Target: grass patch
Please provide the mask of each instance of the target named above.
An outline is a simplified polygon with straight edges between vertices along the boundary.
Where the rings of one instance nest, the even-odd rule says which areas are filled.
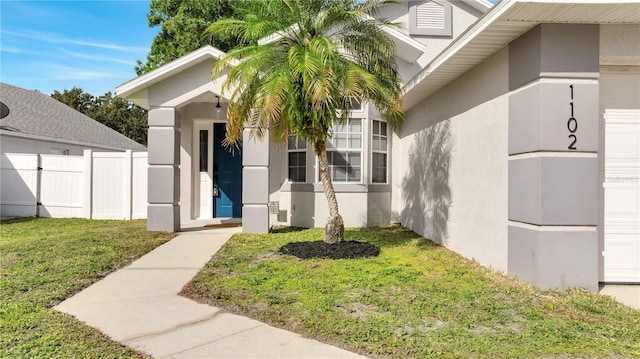
[[[0,358],[105,358],[142,357],[139,353],[126,348],[104,336],[99,332],[51,308],[114,270],[123,266],[173,237],[171,233],[146,232],[146,221],[96,221],[77,219],[26,218],[4,221],[0,226]]]
[[[346,229],[346,240],[364,242],[380,247],[379,256],[358,259],[298,258],[278,251],[289,243],[312,242],[322,237],[322,229],[254,235],[244,234],[235,235],[216,255],[196,278],[183,289],[183,295],[336,345],[374,357],[413,358],[438,357],[464,358],[475,357],[620,357],[640,358],[640,312],[619,304],[611,298],[576,289],[563,292],[541,290],[521,283],[478,265],[399,226],[369,229]]]

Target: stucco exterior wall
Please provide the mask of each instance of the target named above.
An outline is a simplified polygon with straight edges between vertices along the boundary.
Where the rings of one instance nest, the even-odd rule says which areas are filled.
[[[640,24],[620,24],[616,25],[604,24],[600,26],[600,65],[640,65],[640,41],[637,40],[640,38]]]
[[[289,216],[290,225],[300,227],[310,228],[315,227],[315,215],[314,211],[315,207],[316,196],[314,192],[307,192],[295,191],[293,192],[282,192],[282,198],[286,201],[288,199],[290,215]]]
[[[339,203],[340,213],[342,216],[346,227],[367,227],[367,219],[368,197],[367,193],[336,193],[336,197]],[[315,192],[314,227],[324,227],[329,214],[327,201],[323,192]]]
[[[193,189],[198,187],[194,186],[199,177],[193,175],[192,165],[193,159],[193,115],[191,108],[198,105],[194,104],[180,110],[181,114],[180,141],[181,141],[180,152],[180,223],[188,223],[194,216],[196,203],[195,199],[197,195]]]
[[[285,212],[278,216],[272,218],[272,225],[276,224],[288,224],[287,220],[289,208],[286,199],[282,198],[280,190],[282,187],[287,176],[287,161],[286,157],[287,155],[286,144],[275,143],[271,143],[269,151],[269,202],[279,202],[281,211]]]
[[[150,107],[162,106],[178,108],[190,102],[200,102],[197,98],[208,90],[214,93],[221,93],[221,81],[211,82],[211,69],[216,61],[209,59],[181,72],[179,76],[175,76],[168,78],[161,82],[150,86],[148,90],[149,103]],[[209,98],[213,99],[212,93]],[[224,81],[224,76],[220,78]]]
[[[280,203],[281,214],[277,218],[278,224],[309,228],[314,227],[324,227],[329,212],[326,198],[320,184],[302,184],[293,185],[293,189],[279,192],[278,199]],[[347,192],[336,190],[336,196],[338,201],[339,209],[346,227],[370,227],[390,223],[391,192],[366,192],[366,185],[355,185],[359,191]]]
[[[467,257],[476,259],[483,265],[506,271],[507,266],[508,191],[508,52],[505,48],[477,67],[407,112],[407,121],[393,137],[392,168],[392,221],[399,222],[418,233]]]
[[[509,86],[512,91],[509,97],[509,207],[508,274],[543,288],[565,289],[574,286],[597,291],[598,247],[597,235],[598,191],[598,162],[599,26],[591,24],[565,24],[550,23],[538,25],[509,44]]]
[[[427,46],[425,52],[414,64],[409,64],[401,60],[398,60],[399,72],[404,82],[408,81],[418,72],[427,65],[456,38],[459,36],[482,15],[479,11],[460,1],[449,1],[452,5],[452,36],[409,35]],[[409,34],[409,8],[412,4],[407,1],[397,5],[390,5],[386,7],[381,16],[389,18],[392,22],[399,23],[401,31]]]

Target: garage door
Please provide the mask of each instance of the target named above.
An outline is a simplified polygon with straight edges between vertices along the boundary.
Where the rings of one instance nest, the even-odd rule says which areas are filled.
[[[615,282],[640,283],[640,110],[623,110],[607,109],[604,114],[605,126],[605,163],[604,198],[604,279],[607,282]]]

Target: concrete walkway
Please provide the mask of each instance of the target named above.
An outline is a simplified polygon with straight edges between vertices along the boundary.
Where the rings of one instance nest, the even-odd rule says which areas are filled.
[[[621,303],[636,309],[640,310],[640,284],[625,285],[615,284],[606,284],[600,289],[599,293],[603,295],[607,295],[611,296],[615,299]]]
[[[353,353],[244,317],[225,312],[218,308],[194,302],[177,294],[188,281],[193,278],[230,237],[234,233],[239,232],[241,228],[222,228],[180,233],[177,237],[152,251],[127,267],[115,272],[55,307],[59,311],[69,314],[104,333],[113,339],[155,358],[365,358]]]

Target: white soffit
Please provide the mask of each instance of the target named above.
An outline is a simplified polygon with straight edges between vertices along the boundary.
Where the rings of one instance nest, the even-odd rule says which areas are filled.
[[[392,40],[393,40],[396,46],[396,52],[398,57],[409,63],[415,62],[426,50],[425,45],[398,30],[388,26],[385,26],[384,29]]]
[[[540,23],[579,23],[602,24],[640,24],[640,0],[586,0],[578,1],[546,0],[502,0],[446,48],[428,65],[405,85],[405,110],[408,110],[446,85],[462,75],[506,46],[515,39]]]
[[[225,53],[211,46],[207,45],[184,56],[161,66],[149,72],[121,85],[116,88],[116,95],[130,100],[144,108],[148,108],[148,88],[152,85],[162,81],[199,63],[212,58],[217,60],[224,56]]]

